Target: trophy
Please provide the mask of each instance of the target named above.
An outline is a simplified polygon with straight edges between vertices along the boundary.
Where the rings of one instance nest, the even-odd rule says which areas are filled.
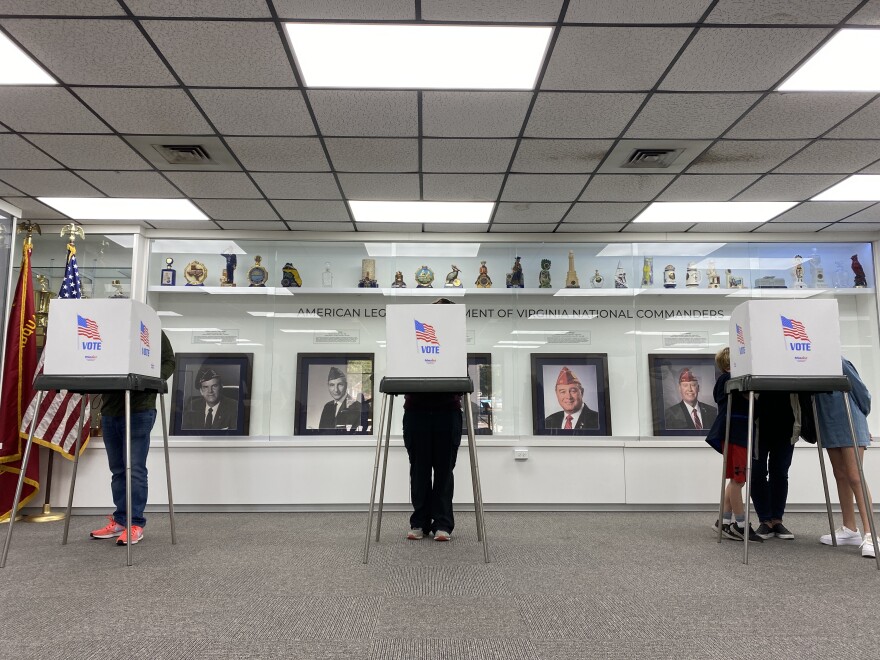
[[[795,265],[792,270],[794,279],[793,288],[798,289],[803,289],[807,287],[804,281],[804,269],[802,263],[802,259],[801,255],[795,255],[794,260]]]
[[[846,288],[847,284],[847,279],[843,264],[844,263],[840,261],[835,261],[835,269],[833,275],[834,288]]]
[[[854,274],[854,288],[865,288],[867,285],[866,276],[863,268],[859,261],[857,253],[851,256],[851,268]]]
[[[701,282],[701,273],[694,262],[689,262],[686,271],[686,288],[697,288]]]
[[[671,263],[665,267],[664,272],[664,279],[663,284],[664,288],[676,288],[675,268]]]
[[[479,288],[492,288],[492,282],[488,274],[486,265],[486,261],[481,261],[481,264],[478,277],[475,282],[475,286]]]
[[[194,260],[187,265],[184,271],[184,276],[187,282],[186,286],[203,286],[208,274],[208,270],[204,264],[196,260]]]
[[[119,279],[115,279],[111,281],[111,285],[115,290],[113,294],[109,298],[118,299],[123,299],[127,297],[123,290],[123,285]]]
[[[333,275],[330,269],[330,263],[325,261],[325,268],[322,274],[322,287],[332,287]]]
[[[643,270],[641,284],[643,286],[649,286],[653,285],[653,257],[645,257],[643,261]]]
[[[626,275],[625,271],[622,267],[619,261],[615,273],[615,288],[620,289],[627,289]]]
[[[511,272],[506,275],[506,288],[524,288],[524,277],[521,264],[521,256],[515,256],[515,260]]]
[[[391,288],[406,288],[407,286],[405,282],[401,271],[396,271],[395,276],[393,283],[391,284]]]
[[[225,258],[226,264],[224,271],[221,274],[221,286],[226,287],[235,287],[234,278],[234,272],[237,266],[237,255],[231,252],[232,247],[230,249],[220,255]]]
[[[172,267],[174,259],[170,257],[165,259],[166,266],[167,267],[161,270],[161,277],[160,284],[163,286],[176,286],[176,272]]]
[[[376,279],[374,279],[375,273],[375,259],[362,259],[362,277],[357,286],[360,288],[378,288],[378,284]]]
[[[417,288],[433,288],[432,283],[434,279],[434,274],[432,270],[423,264],[421,268],[416,271],[415,276],[417,283]]]
[[[580,288],[579,281],[574,264],[574,255],[573,251],[569,251],[568,259],[569,263],[569,267],[566,276],[566,288]]]
[[[733,289],[740,289],[744,288],[743,278],[733,275],[731,269],[726,269],[727,281],[727,287]]]
[[[462,284],[459,277],[460,269],[456,265],[452,264],[451,266],[453,270],[447,274],[445,281],[444,287],[451,288],[462,288]]]
[[[812,248],[812,254],[810,260],[810,267],[813,283],[813,287],[818,288],[827,288],[828,285],[824,277],[824,269],[821,265],[821,257],[817,252],[816,248]]]
[[[287,262],[282,269],[282,275],[281,286],[287,288],[297,287],[295,288],[302,287],[302,281],[297,269],[289,262]]]
[[[591,286],[594,288],[600,288],[603,286],[604,280],[603,276],[599,272],[597,268],[594,274],[590,280]]]
[[[541,270],[539,274],[539,288],[551,288],[551,278],[550,271],[551,261],[548,259],[541,259]]]
[[[35,291],[35,314],[37,325],[42,328],[46,328],[48,315],[49,302],[52,296],[48,289],[49,279],[43,275],[37,274],[35,278],[40,286],[39,290]]]
[[[715,289],[720,288],[720,277],[717,272],[715,268],[715,263],[713,260],[709,260],[707,275],[708,283],[708,288],[713,288]]]
[[[262,257],[258,255],[255,258],[255,264],[247,271],[247,278],[249,282],[249,287],[265,287],[268,280],[268,272],[266,268],[261,265]]]

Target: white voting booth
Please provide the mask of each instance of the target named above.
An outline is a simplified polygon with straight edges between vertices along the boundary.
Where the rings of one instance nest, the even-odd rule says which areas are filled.
[[[176,543],[164,395],[168,386],[161,376],[161,324],[155,311],[143,303],[125,299],[53,299],[50,303],[43,373],[35,379],[34,386],[39,393],[38,408],[46,391],[64,389],[82,394],[125,391],[126,441],[126,509],[131,512],[131,494],[130,391],[153,391],[159,394],[164,443],[172,543]],[[82,436],[77,439],[62,545],[66,545]],[[5,566],[15,516],[22,488],[23,472],[18,484],[0,568]],[[37,418],[35,414],[23,459],[26,465],[33,442]],[[127,522],[127,565],[131,565],[131,523],[130,516]],[[81,407],[80,425],[82,429],[85,406]]]
[[[488,549],[483,518],[483,508],[472,416],[469,411],[468,396],[474,389],[467,372],[466,327],[466,307],[460,304],[389,305],[386,309],[386,339],[387,353],[386,374],[380,385],[383,398],[377,433],[377,441],[363,562],[367,564],[375,504],[378,472],[384,436],[384,456],[376,528],[376,542],[380,539],[381,523],[394,397],[399,394],[418,393],[460,393],[464,405],[473,488],[478,540],[482,541],[485,561],[489,561]]]
[[[839,391],[843,393],[847,414],[851,415],[849,399],[850,384],[842,369],[838,305],[836,300],[776,299],[747,301],[736,307],[731,314],[729,333],[731,376],[726,389],[732,395],[747,394],[749,410],[747,455],[752,456],[753,446],[760,442],[760,437],[753,437],[753,427],[755,394],[764,391],[805,392],[812,394]],[[832,541],[836,545],[835,534],[818,421],[816,421],[817,443]],[[719,521],[723,512],[724,490],[732,406],[728,405],[723,459]],[[850,415],[850,430],[866,502],[868,496],[854,429]],[[746,462],[746,529],[748,529],[750,514],[751,461]],[[871,526],[879,570],[880,558],[872,515]],[[744,563],[748,563],[748,534],[744,536]],[[813,412],[815,421],[815,401],[813,397]],[[722,534],[719,526],[719,543]]]

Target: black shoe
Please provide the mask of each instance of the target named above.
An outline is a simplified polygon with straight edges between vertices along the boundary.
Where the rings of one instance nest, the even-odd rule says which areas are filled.
[[[777,538],[788,540],[792,540],[795,538],[793,533],[789,530],[780,522],[773,526],[773,532]]]
[[[729,528],[730,533],[736,540],[744,540],[745,529],[734,521]],[[754,542],[763,543],[764,539],[757,535],[750,524],[748,529],[749,537],[749,541]]]
[[[721,524],[721,531],[722,537],[729,539],[736,540],[741,540],[731,534],[729,529],[731,524]],[[712,526],[713,531],[717,534],[718,532],[719,521],[716,519],[715,523]]]
[[[762,522],[759,526],[755,533],[763,539],[768,539],[774,536],[774,528],[772,528],[765,523]]]

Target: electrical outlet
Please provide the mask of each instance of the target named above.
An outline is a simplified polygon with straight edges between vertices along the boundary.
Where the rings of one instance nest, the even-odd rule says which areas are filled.
[[[514,448],[514,459],[518,461],[523,461],[528,460],[529,456],[529,450],[526,448]]]

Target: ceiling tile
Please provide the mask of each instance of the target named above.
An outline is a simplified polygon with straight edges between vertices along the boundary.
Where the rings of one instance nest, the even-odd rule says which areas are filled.
[[[353,231],[353,225],[349,222],[312,222],[308,221],[302,222],[298,222],[291,221],[287,223],[291,231],[332,231],[336,232]]]
[[[208,215],[215,220],[278,220],[277,216],[266,201],[260,200],[194,199],[193,201]]]
[[[32,0],[3,0],[2,13],[10,15],[42,15],[49,16],[53,15],[80,16],[119,16],[125,13],[115,0],[79,0],[75,3],[71,3],[70,0],[40,0],[36,2]]]
[[[402,232],[409,233],[421,233],[423,225],[415,223],[374,223],[358,223],[358,229],[361,231],[370,232],[374,231],[379,232],[391,232],[398,233]]]
[[[824,137],[835,138],[855,138],[880,139],[880,99],[873,101],[873,102],[836,128],[830,132]]]
[[[758,175],[731,175],[681,175],[658,197],[656,201],[728,201],[750,184],[757,180]]]
[[[527,202],[552,201],[558,202],[563,201],[571,202],[575,200],[586,182],[587,177],[583,175],[555,175],[533,174],[511,174],[508,178],[501,198],[505,201],[523,201]]]
[[[264,86],[295,86],[295,80],[277,30],[272,23],[221,21],[142,21],[143,25],[183,82],[188,85],[257,87]]]
[[[429,224],[424,226],[423,233],[482,233],[486,233],[487,229],[486,224],[480,223],[463,223],[461,224]]]
[[[557,89],[590,90],[651,90],[691,32],[691,28],[563,27],[553,51],[551,59],[541,85],[542,90]],[[645,47],[646,42],[651,44],[650,48]]]
[[[315,134],[315,128],[300,91],[263,89],[259,90],[216,90],[198,89],[193,91],[193,95],[219,132],[226,135],[274,135],[307,136]]]
[[[502,202],[498,204],[493,223],[510,224],[558,223],[563,217],[570,207],[570,203],[534,203],[522,202],[516,203]]]
[[[2,159],[0,166],[7,168],[53,168],[62,169],[61,165],[19,136],[11,135],[0,135],[0,152]]]
[[[531,137],[608,138],[616,138],[627,124],[643,100],[644,94],[603,94],[542,92],[538,96],[524,135]]]
[[[767,175],[737,196],[735,201],[804,201],[813,197],[843,179],[845,175]]]
[[[67,84],[133,85],[173,85],[176,81],[133,23],[119,20],[34,19],[11,19],[3,21],[3,26],[40,62]]]
[[[646,207],[647,203],[576,203],[566,218],[565,223],[620,223],[630,221]]]
[[[419,178],[417,174],[340,174],[339,179],[342,185],[346,198],[352,200],[393,200],[414,201],[419,199]]]
[[[563,4],[562,0],[421,0],[421,18],[426,21],[437,20],[485,22],[499,23],[510,22],[556,22]]]
[[[216,230],[218,225],[209,220],[201,220],[183,221],[175,220],[159,221],[153,220],[148,223],[157,229],[186,230]]]
[[[879,161],[865,168],[858,173],[862,174],[880,174],[880,161]]]
[[[762,174],[768,172],[808,143],[804,141],[734,141],[722,140],[711,147],[694,161],[689,169],[689,173],[755,173]]]
[[[22,210],[22,219],[31,219],[35,220],[54,219],[69,221],[67,217],[51,208],[34,199],[26,197],[17,197],[9,196],[5,199],[11,204]],[[0,179],[4,173],[0,172]]]
[[[110,129],[106,126],[68,91],[59,87],[36,87],[0,86],[0,120],[16,131],[25,132],[109,133]]]
[[[267,197],[275,199],[323,199],[334,200],[340,198],[339,190],[332,173],[257,173],[253,174],[254,179],[263,191]]]
[[[114,136],[84,135],[55,135],[36,134],[28,136],[34,143],[68,167],[76,169],[117,169],[138,170],[153,169],[131,147],[118,137]]]
[[[695,23],[711,4],[711,0],[571,0],[565,18],[565,22],[598,23],[636,23],[640,24],[657,23]]]
[[[23,194],[23,191],[17,189],[5,183],[0,182],[0,196],[5,196],[9,195],[14,196],[19,196]],[[2,171],[0,171],[0,176],[2,176]]]
[[[724,91],[747,90],[765,90],[772,87],[807,55],[829,33],[829,29],[721,28],[701,28],[698,33],[661,84],[660,88],[665,90]]]
[[[308,95],[322,134],[326,136],[371,136],[414,137],[418,136],[418,116],[417,93],[413,91],[314,90],[309,90]]]
[[[514,137],[519,134],[532,96],[531,92],[424,92],[423,97],[423,134],[429,137]]]
[[[748,232],[760,227],[763,223],[757,222],[755,223],[738,223],[734,226],[726,223],[698,223],[689,228],[687,233],[730,233],[731,231],[740,232]]]
[[[556,229],[556,233],[616,233],[621,231],[626,223],[571,223],[566,221]]]
[[[611,201],[621,202],[634,201],[650,201],[673,180],[674,175],[655,174],[606,175],[599,174],[593,177],[579,201],[594,201],[598,202]]]
[[[848,22],[849,24],[864,25],[880,25],[880,0],[869,0]]]
[[[288,231],[287,225],[280,221],[267,221],[246,220],[242,221],[217,221],[222,229],[233,230],[264,231]]]
[[[707,19],[706,23],[759,24],[826,24],[839,22],[859,3],[853,0],[823,0],[819,2],[803,2],[803,0],[761,0],[761,2],[743,2],[739,0],[720,0]]]
[[[880,222],[880,203],[876,203],[842,220],[845,222]]]
[[[763,138],[783,139],[788,138],[814,138],[824,133],[871,98],[872,94],[846,93],[813,93],[788,92],[784,93],[771,93],[726,134],[725,138],[736,139]]]
[[[39,170],[0,170],[0,179],[29,195],[36,197],[43,196],[62,197],[66,196],[85,197],[100,197],[101,193],[80,178],[67,171]]]
[[[511,139],[484,140],[480,139],[422,139],[422,151],[423,171],[428,172],[502,172],[506,171],[516,141]]]
[[[264,0],[212,0],[208,2],[201,0],[126,0],[126,4],[137,17],[173,17],[260,18],[267,18],[271,16]]]
[[[292,20],[301,19],[352,19],[376,21],[381,20],[415,20],[415,6],[412,0],[359,0],[355,2],[348,0],[274,0],[274,4],[280,18]]]
[[[227,143],[247,169],[258,171],[329,171],[329,166],[319,140],[315,138],[278,138],[239,137],[235,138],[227,138]]]
[[[235,172],[169,172],[165,175],[189,197],[194,198],[224,198],[253,199],[263,197],[245,173]]]
[[[425,174],[423,178],[423,196],[425,200],[438,201],[496,201],[503,179],[503,174]]]
[[[761,225],[755,229],[755,233],[810,233],[818,231],[828,226],[828,223],[802,223],[798,224],[792,223],[783,223],[771,222]]]
[[[184,196],[157,172],[137,172],[95,171],[81,170],[76,172],[110,197],[161,198],[178,198]]]
[[[335,170],[342,172],[417,172],[419,168],[418,140],[414,139],[389,139],[327,138],[325,142]]]
[[[552,222],[548,224],[492,224],[489,230],[492,234],[502,233],[551,233],[555,226]],[[497,281],[500,285],[504,285],[504,275],[500,274]]]
[[[289,200],[271,199],[272,203],[284,220],[296,222],[349,222],[349,216],[343,201]]]
[[[512,168],[514,172],[573,173],[591,173],[596,169],[613,144],[611,140],[556,140],[526,139],[521,142]]]
[[[683,94],[665,93],[652,95],[648,102],[625,133],[627,138],[662,139],[713,139],[720,136],[732,124],[760,97],[756,94]]]
[[[785,223],[800,222],[804,223],[833,222],[851,215],[869,206],[872,202],[806,202],[772,219],[774,223]]]
[[[838,223],[834,223],[821,230],[821,233],[836,233],[859,232],[863,232],[863,233],[880,231],[880,223],[852,223],[840,222]]]
[[[877,142],[867,141],[841,140],[818,140],[777,168],[776,173],[841,173],[846,174],[853,173],[870,164],[880,158],[880,147]]]
[[[162,88],[86,88],[75,89],[81,98],[120,133],[147,134],[214,134],[201,114],[183,90]]]

